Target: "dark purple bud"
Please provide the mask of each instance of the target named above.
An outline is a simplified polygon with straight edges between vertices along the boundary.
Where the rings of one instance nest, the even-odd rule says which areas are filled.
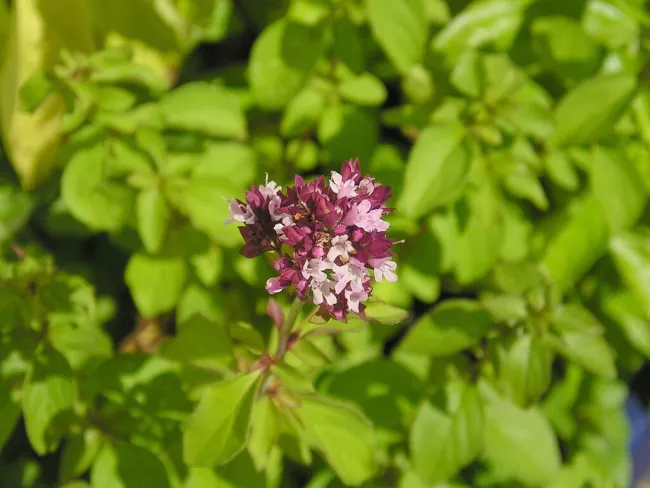
[[[293,261],[288,257],[284,257],[278,259],[273,262],[273,266],[276,271],[280,272],[287,268],[288,268],[292,267],[293,263]]]
[[[368,197],[372,204],[373,208],[378,208],[385,204],[391,197],[391,187],[387,186],[380,185],[376,185],[372,194]]]
[[[364,237],[365,231],[359,228],[356,228],[352,231],[351,236],[351,240],[354,242],[358,242]]]
[[[339,217],[338,213],[336,212],[336,208],[328,199],[325,195],[319,195],[316,201],[316,218],[328,227],[334,226],[337,221]]]
[[[305,237],[305,233],[297,226],[292,226],[284,229],[285,238],[284,236],[283,241],[290,246],[293,247],[297,246]]]
[[[269,299],[266,312],[268,316],[272,319],[273,323],[279,328],[284,324],[284,314],[281,308],[277,302],[273,299]]]
[[[390,249],[393,244],[393,241],[385,236],[385,234],[379,232],[375,232],[370,234],[371,239],[366,248],[369,254],[373,257],[385,257],[388,253]]]
[[[361,178],[360,167],[358,158],[357,159],[349,160],[343,163],[341,174],[344,181],[351,179],[358,184]]]
[[[265,207],[265,199],[260,192],[258,187],[254,187],[246,193],[246,201],[254,211],[259,210]]]

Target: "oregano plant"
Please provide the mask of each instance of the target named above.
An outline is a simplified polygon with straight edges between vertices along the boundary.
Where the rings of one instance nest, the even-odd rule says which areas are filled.
[[[33,488],[624,488],[641,486],[648,473],[650,323],[650,121],[648,1],[640,0],[582,0],[578,2],[499,0],[0,0],[0,488]]]

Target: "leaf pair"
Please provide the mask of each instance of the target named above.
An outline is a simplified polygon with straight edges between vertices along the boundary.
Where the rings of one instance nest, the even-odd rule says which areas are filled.
[[[227,463],[245,448],[249,441],[251,424],[254,430],[252,444],[249,448],[257,461],[263,463],[274,441],[278,419],[275,412],[276,406],[266,397],[256,401],[261,378],[258,371],[216,384],[206,391],[196,410],[187,423],[183,438],[183,456],[188,465],[209,467]],[[377,468],[372,427],[364,417],[355,410],[343,404],[316,397],[304,397],[292,413],[300,422],[305,441],[324,455],[343,481],[349,484],[359,484],[372,476]]]

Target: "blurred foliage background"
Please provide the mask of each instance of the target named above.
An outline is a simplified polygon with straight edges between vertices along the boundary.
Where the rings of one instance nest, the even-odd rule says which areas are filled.
[[[625,402],[632,392],[646,408],[650,399],[650,213],[650,5],[639,0],[0,0],[0,247],[0,487],[129,488],[332,488],[348,485],[376,488],[480,487],[627,488],[635,478]],[[225,226],[226,198],[241,197],[249,186],[268,177],[285,186],[297,172],[307,177],[324,174],[357,156],[364,171],[393,188],[390,237],[407,240],[398,250],[398,283],[376,285],[374,294],[390,305],[410,310],[409,318],[396,325],[333,322],[298,343],[276,375],[297,403],[254,398],[247,372],[275,337],[263,284],[274,272],[266,258],[244,259],[236,226]]]

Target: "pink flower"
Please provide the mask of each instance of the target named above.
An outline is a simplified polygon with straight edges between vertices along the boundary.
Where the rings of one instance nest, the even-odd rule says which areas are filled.
[[[349,253],[354,252],[354,248],[347,235],[341,235],[339,236],[335,236],[331,241],[331,246],[327,255],[327,259],[332,262],[334,262],[340,256],[346,263],[349,259]]]
[[[278,186],[274,181],[268,181],[268,174],[266,174],[266,185],[260,185],[259,188],[261,194],[268,199],[276,195],[281,191],[282,187]]]
[[[369,259],[369,264],[373,267],[374,277],[377,282],[382,282],[384,277],[388,282],[393,282],[397,281],[398,277],[394,272],[397,266],[397,264],[389,258],[385,258],[381,259]]]
[[[268,202],[268,207],[269,213],[273,221],[280,221],[290,216],[286,213],[280,210],[281,201],[280,197],[276,195],[272,195]]]
[[[343,221],[345,225],[354,225],[368,232],[377,231],[386,231],[390,227],[388,223],[382,220],[383,210],[379,209],[372,210],[372,204],[369,200],[365,199],[358,204],[354,204],[345,217]]]
[[[290,227],[294,225],[296,225],[295,224],[291,218],[291,217],[287,215],[287,216],[282,218],[280,223],[278,223],[274,225],[274,229],[279,236],[281,237],[285,237],[284,230],[286,227]]]
[[[360,303],[366,301],[369,297],[367,292],[361,288],[357,290],[346,290],[345,293],[349,308],[354,312],[359,313],[359,307]]]
[[[280,277],[272,277],[274,278],[269,278],[266,283],[266,289],[270,294],[274,294],[278,293],[284,289],[284,288],[281,284],[280,279],[281,281]]]
[[[331,268],[332,264],[325,260],[319,258],[315,258],[309,260],[304,263],[302,270],[302,275],[306,280],[311,278],[315,281],[320,282],[327,280],[327,276],[324,271]]]
[[[375,186],[373,182],[375,180],[374,179],[370,177],[365,177],[367,178],[362,179],[360,183],[358,188],[361,193],[372,194],[374,190]]]
[[[311,287],[314,299],[313,298],[313,303],[317,305],[322,304],[324,300],[328,305],[332,306],[336,303],[338,299],[332,291],[332,281],[328,280],[325,280],[320,282],[316,281],[312,281]]]
[[[342,175],[332,170],[330,180],[330,187],[332,191],[336,193],[338,198],[342,198],[353,197],[357,195],[356,188],[357,190],[357,186],[353,180],[345,180],[344,182]]]
[[[366,269],[357,260],[352,260],[351,262],[342,266],[334,265],[334,278],[336,282],[335,289],[337,294],[341,293],[349,284],[353,289],[362,289],[368,273]]]
[[[236,221],[247,224],[254,224],[256,219],[250,207],[239,202],[235,199],[231,199],[229,202],[230,217],[226,221],[225,223],[228,224]]]
[[[362,177],[358,160],[349,160],[342,165],[341,172],[332,172],[329,183],[321,176],[307,182],[299,175],[295,176],[293,185],[286,188],[285,193],[275,182],[266,180],[264,185],[254,186],[246,192],[245,201],[231,200],[229,206],[231,216],[229,221],[243,224],[238,228],[246,244],[239,251],[249,258],[271,250],[279,255],[272,265],[278,274],[266,282],[266,290],[273,295],[287,289],[303,300],[309,300],[320,307],[322,313],[337,320],[346,321],[348,313],[356,313],[364,317],[365,302],[372,294],[372,281],[393,281],[397,279],[392,249],[394,242],[385,235],[390,225],[382,218],[392,210],[384,206],[390,197],[390,188],[377,183],[371,176]]]

